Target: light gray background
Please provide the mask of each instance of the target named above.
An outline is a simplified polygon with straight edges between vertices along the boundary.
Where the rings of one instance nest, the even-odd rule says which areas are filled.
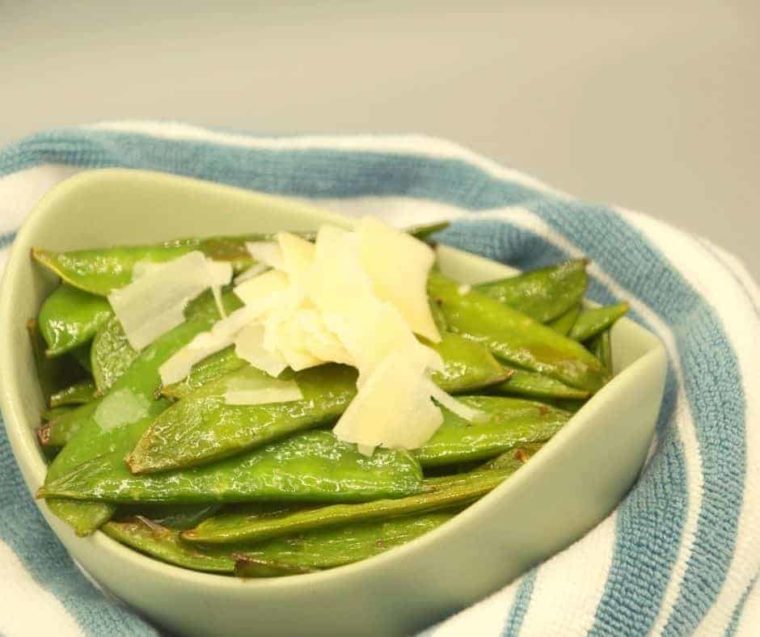
[[[370,1],[200,2],[123,2],[0,0],[0,143],[51,126],[115,118],[166,118],[224,127],[269,132],[421,132],[450,138],[579,196],[639,209],[706,236],[740,256],[757,278],[760,273],[760,251],[755,248],[760,228],[760,11],[755,0],[584,2],[573,0],[436,2]]]

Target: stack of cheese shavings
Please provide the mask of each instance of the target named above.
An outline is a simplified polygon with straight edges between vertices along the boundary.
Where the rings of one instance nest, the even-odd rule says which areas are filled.
[[[275,379],[287,368],[297,371],[328,363],[341,363],[358,368],[357,394],[333,429],[335,435],[343,441],[356,443],[362,453],[370,455],[376,447],[415,449],[426,443],[444,420],[438,403],[469,421],[479,414],[442,391],[431,380],[430,373],[444,366],[439,354],[416,339],[416,334],[436,344],[441,338],[431,314],[426,291],[427,276],[436,256],[427,244],[367,216],[351,231],[331,226],[321,226],[314,244],[287,232],[277,234],[276,241],[246,244],[257,264],[236,279],[234,292],[244,306],[221,319],[172,356],[159,369],[164,385],[184,380],[196,363],[233,344],[238,356]],[[152,325],[164,327],[177,325],[177,299],[184,298],[184,304],[204,290],[229,283],[232,271],[224,272],[198,251],[169,262],[152,266],[129,285],[109,297],[131,343],[139,349],[160,335],[158,329],[147,330],[135,319],[139,315]],[[295,381],[274,381],[254,386],[230,388],[224,400],[231,404],[258,404],[301,399]],[[189,284],[188,263],[194,264],[195,289]],[[167,291],[182,288],[166,302]]]

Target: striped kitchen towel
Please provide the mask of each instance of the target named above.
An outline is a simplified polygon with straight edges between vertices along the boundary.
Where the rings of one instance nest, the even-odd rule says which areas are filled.
[[[449,142],[418,136],[314,136],[270,137],[233,134],[172,123],[116,122],[40,133],[0,151],[0,265],[26,213],[51,186],[81,171],[108,166],[157,170],[316,201],[323,206],[352,215],[375,214],[399,225],[453,219],[439,240],[526,269],[581,255],[592,258],[590,297],[598,302],[631,301],[632,317],[657,334],[668,348],[670,371],[655,444],[643,475],[615,512],[574,545],[540,565],[499,592],[422,633],[427,636],[509,636],[760,635],[760,429],[760,292],[736,258],[706,241],[639,213],[578,201],[531,178],[487,160]],[[0,430],[0,634],[11,637],[43,635],[157,635],[159,630],[97,589],[80,573],[43,522],[17,470],[4,431]]]

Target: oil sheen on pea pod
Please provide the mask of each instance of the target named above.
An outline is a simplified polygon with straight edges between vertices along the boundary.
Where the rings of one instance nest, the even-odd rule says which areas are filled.
[[[84,464],[108,453],[120,454],[122,461],[152,419],[168,406],[168,401],[155,399],[160,380],[158,369],[162,363],[199,333],[208,329],[218,318],[218,311],[211,294],[207,292],[188,308],[186,321],[162,336],[140,353],[128,370],[116,381],[105,396],[81,407],[69,426],[75,433],[47,469],[46,485],[68,474]],[[113,514],[113,506],[107,503],[74,501],[51,497],[46,504],[56,515],[71,525],[79,535],[85,535],[94,531]],[[222,297],[232,310],[238,303],[230,293]]]
[[[114,316],[104,324],[94,337],[90,353],[91,368],[94,381],[100,394],[105,393],[128,368],[139,354],[132,348],[118,319]]]
[[[127,464],[133,473],[151,473],[212,462],[302,430],[337,420],[356,394],[356,370],[342,365],[325,365],[301,371],[293,376],[303,399],[287,402],[247,405],[226,404],[225,396],[230,389],[251,382],[263,383],[276,382],[264,372],[247,366],[223,376],[203,386],[168,409],[155,420],[126,459]]]
[[[555,319],[554,319],[546,324],[560,334],[564,336],[567,336],[572,328],[581,312],[581,305],[576,305]]]
[[[381,500],[355,504],[343,504],[274,513],[265,513],[241,511],[224,513],[208,518],[193,529],[183,532],[180,536],[187,541],[218,544],[245,542],[255,542],[316,529],[372,520],[385,519],[467,505],[489,492],[514,471],[510,468],[461,476],[461,480],[449,481],[442,479],[424,482],[423,493],[402,498]]]
[[[495,393],[514,396],[522,396],[532,398],[557,398],[586,399],[591,395],[589,391],[572,387],[555,379],[538,373],[504,366],[511,373],[505,381],[494,386],[490,390]]]
[[[440,306],[451,330],[485,345],[498,357],[521,368],[542,373],[577,388],[595,391],[607,381],[607,372],[598,360],[577,342],[563,336],[546,326],[490,297],[474,290],[464,291],[457,283],[434,271],[429,278],[429,294]]]
[[[480,284],[474,287],[480,292],[543,323],[555,319],[582,301],[587,285],[586,260],[575,260],[552,266],[523,273],[516,276]]]
[[[361,523],[314,531],[287,538],[281,538],[253,545],[201,546],[182,541],[176,531],[142,519],[106,523],[102,530],[114,539],[152,557],[174,565],[194,570],[218,573],[233,573],[238,562],[237,575],[244,577],[254,577],[288,575],[330,568],[366,559],[407,542],[434,529],[454,517],[456,511],[441,511],[411,517]]]
[[[113,314],[108,301],[102,297],[94,295],[64,284],[58,287],[44,302],[40,310],[38,321],[41,332],[48,346],[46,352],[47,356],[56,356],[69,351],[91,340],[96,332]]]
[[[158,263],[172,260],[197,249],[213,260],[231,262],[235,271],[240,271],[254,262],[245,245],[247,241],[257,241],[271,239],[272,235],[248,235],[235,237],[222,237],[182,239],[148,246],[131,246],[63,252],[55,252],[33,248],[32,255],[36,261],[60,277],[66,284],[92,294],[106,296],[113,290],[124,286],[131,282],[133,266],[139,261],[148,261]]]
[[[471,396],[459,398],[461,402],[481,412],[481,416],[471,423],[444,409],[444,422],[428,442],[414,452],[422,467],[429,467],[489,458],[511,449],[528,443],[543,442],[549,439],[566,424],[572,414],[566,411],[549,406],[543,403],[512,398],[489,396]]]
[[[90,380],[83,380],[67,387],[51,395],[49,401],[50,408],[83,404],[93,400],[96,389],[95,384]]]
[[[305,370],[293,376],[304,395],[303,400],[279,404],[247,405],[227,405],[224,397],[229,385],[249,379],[266,379],[267,375],[248,366],[237,369],[194,390],[157,418],[126,460],[133,473],[148,473],[198,465],[219,459],[297,431],[337,420],[356,394],[356,372],[349,368],[332,365]],[[444,362],[444,370],[433,375],[433,381],[449,392],[470,391],[497,383],[507,375],[487,349],[479,344],[450,333],[444,335],[440,343],[431,346],[439,352]],[[232,365],[228,354],[211,362],[201,362],[201,370],[216,371]],[[196,378],[208,376],[194,369],[190,376]]]
[[[379,449],[370,457],[360,454],[355,446],[338,440],[329,431],[308,431],[211,464],[176,471],[134,476],[128,469],[120,451],[107,453],[77,466],[73,471],[47,483],[38,493],[43,497],[59,497],[120,503],[152,502],[193,503],[264,501],[325,502],[353,502],[406,496],[418,492],[422,484],[422,474],[418,463],[409,452],[402,450]]]
[[[608,329],[620,318],[626,314],[629,309],[628,303],[624,302],[613,305],[586,309],[582,311],[569,334],[570,338],[579,341],[585,341]]]

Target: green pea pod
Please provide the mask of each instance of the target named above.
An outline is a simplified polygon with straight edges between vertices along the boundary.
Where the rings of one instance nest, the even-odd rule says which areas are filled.
[[[587,285],[586,260],[581,259],[531,271],[512,277],[480,284],[474,287],[480,292],[542,323],[555,319],[582,301]]]
[[[93,400],[96,389],[94,383],[89,380],[83,380],[50,395],[49,404],[51,408],[63,406],[84,404]]]
[[[431,297],[439,303],[451,330],[484,344],[497,356],[520,367],[544,374],[577,388],[595,391],[607,381],[607,373],[599,361],[577,342],[562,336],[550,328],[492,298],[473,290],[461,294],[459,284],[434,271],[429,278],[429,292]]]
[[[441,511],[417,516],[349,525],[337,528],[322,529],[288,538],[281,538],[253,545],[212,546],[204,547],[182,541],[177,532],[143,519],[137,519],[121,522],[110,522],[103,527],[104,532],[115,540],[165,562],[189,569],[217,573],[233,573],[245,577],[289,575],[336,567],[368,558],[410,541],[450,520],[456,513],[452,511]]]
[[[342,504],[277,513],[239,512],[224,513],[201,522],[196,528],[183,532],[180,537],[187,541],[218,544],[245,542],[257,542],[281,536],[322,528],[389,518],[461,506],[471,503],[500,484],[512,472],[501,470],[469,475],[464,479],[453,483],[444,481],[430,483],[426,481],[423,493],[402,498],[354,504]]]
[[[231,387],[253,381],[264,383],[272,380],[267,374],[250,366],[244,367],[207,384],[186,398],[177,402],[155,420],[127,458],[127,464],[133,473],[151,473],[208,463],[285,436],[292,433],[336,420],[355,396],[356,373],[354,369],[338,365],[325,365],[301,371],[293,377],[303,396],[303,400],[255,405],[231,405],[225,403],[225,395]]]
[[[579,341],[586,341],[592,338],[598,334],[608,329],[620,318],[626,314],[629,309],[629,305],[626,301],[613,305],[587,309],[582,311],[569,334],[570,338]]]
[[[553,378],[534,372],[512,368],[507,368],[511,373],[507,380],[493,387],[492,391],[499,394],[530,397],[531,398],[561,398],[586,399],[591,395],[589,391],[569,386]]]
[[[225,375],[244,367],[248,364],[243,360],[237,357],[234,351],[234,347],[229,347],[210,356],[193,366],[189,375],[182,381],[162,387],[161,391],[162,395],[172,398],[179,399],[187,397],[204,385]]]
[[[150,473],[197,465],[217,460],[294,432],[336,420],[355,396],[355,372],[336,366],[322,366],[295,375],[305,400],[288,403],[247,406],[226,405],[223,399],[229,384],[253,378],[263,380],[269,377],[248,365],[200,386],[161,415],[139,442],[127,461],[133,473]],[[475,389],[494,384],[505,378],[506,374],[487,349],[479,344],[453,334],[445,334],[440,343],[431,346],[440,353],[445,363],[443,372],[434,374],[433,380],[446,390],[454,392]],[[234,354],[227,354],[208,359],[191,372],[189,379],[169,388],[171,395],[181,394],[213,373],[233,366]]]
[[[358,452],[355,445],[339,442],[330,431],[312,431],[299,434],[212,464],[171,472],[138,476],[131,473],[124,462],[121,450],[107,453],[77,466],[69,473],[46,483],[38,492],[40,497],[55,497],[123,503],[136,502],[200,503],[257,501],[334,502],[354,502],[390,497],[401,497],[420,491],[422,477],[419,465],[412,455],[402,450],[379,449],[369,458]],[[62,453],[72,445],[72,440]]]
[[[180,540],[178,532],[142,517],[138,517],[130,520],[106,522],[102,527],[102,531],[111,538],[138,551],[167,563],[193,570],[214,573],[234,573],[235,560],[229,550],[203,550]]]
[[[570,413],[541,403],[519,399],[483,396],[460,397],[461,402],[480,411],[482,415],[473,422],[468,422],[444,409],[444,422],[436,432],[415,454],[421,465],[427,467],[484,459],[491,457],[527,443],[544,442],[552,437],[571,417]]]
[[[613,369],[611,338],[610,330],[608,329],[586,342],[586,345],[590,352],[596,356],[605,366],[611,373]]]
[[[113,317],[103,325],[94,337],[90,354],[92,373],[98,393],[102,394],[106,392],[127,369],[138,356],[138,352],[132,348],[128,341],[120,322],[116,317]]]
[[[487,348],[480,344],[451,332],[442,334],[442,338],[440,343],[428,345],[439,353],[444,363],[444,371],[432,373],[432,378],[435,383],[447,392],[456,393],[465,391],[470,392],[499,383],[508,377],[507,373]]]
[[[364,560],[406,543],[437,528],[452,518],[459,511],[438,511],[421,515],[360,523],[332,528],[320,529],[290,537],[277,538],[242,549],[233,553],[237,559],[235,574],[241,577],[262,577],[296,574],[333,568]]]
[[[144,349],[129,368],[114,384],[106,395],[81,407],[75,412],[77,416],[68,423],[68,429],[75,431],[68,442],[50,465],[46,478],[46,484],[65,476],[81,465],[107,453],[119,455],[123,466],[123,458],[132,448],[151,420],[168,406],[168,400],[154,400],[160,381],[158,369],[162,363],[199,333],[208,330],[219,316],[211,294],[205,294],[186,311],[187,320]],[[72,501],[52,497],[47,504],[54,513],[72,526],[78,534],[85,535],[94,531],[113,514],[113,507],[109,503]],[[229,293],[223,297],[232,310],[240,303]]]
[[[68,355],[52,358],[47,357],[45,353],[46,345],[35,320],[29,320],[26,325],[41,390],[45,403],[49,405],[50,397],[60,391],[83,379],[85,372],[75,360]]]
[[[581,313],[581,305],[576,305],[555,319],[549,322],[548,326],[558,333],[564,336],[567,336]]]
[[[96,332],[113,314],[109,303],[102,297],[87,293],[67,285],[61,285],[45,300],[41,308],[38,319],[40,330],[48,346],[46,354],[50,356],[56,356],[69,351],[91,340]]]
[[[58,276],[69,285],[95,295],[105,296],[113,290],[124,286],[131,282],[133,266],[139,261],[148,261],[158,263],[172,260],[197,249],[214,260],[231,262],[235,271],[239,271],[254,263],[244,244],[248,241],[270,240],[274,235],[257,234],[234,237],[195,238],[175,240],[153,245],[131,246],[63,252],[55,252],[36,248],[32,250],[32,255],[35,260]]]

